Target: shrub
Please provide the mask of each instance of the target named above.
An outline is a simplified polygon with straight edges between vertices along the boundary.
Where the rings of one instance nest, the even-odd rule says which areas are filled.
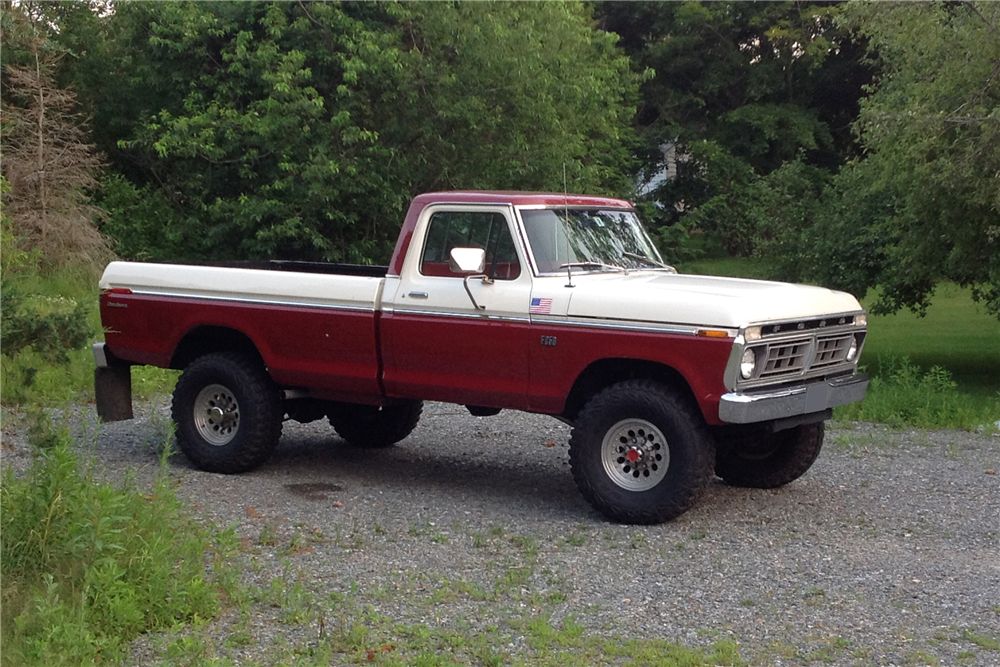
[[[68,362],[68,351],[84,348],[94,332],[87,321],[88,313],[84,303],[63,297],[48,297],[41,295],[28,295],[22,292],[17,285],[7,284],[0,295],[0,318],[4,322],[0,335],[0,346],[5,354],[11,357],[28,346],[32,347],[47,360],[62,363]]]

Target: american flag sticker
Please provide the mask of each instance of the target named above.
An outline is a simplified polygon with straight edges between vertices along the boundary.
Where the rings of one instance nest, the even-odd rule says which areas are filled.
[[[537,298],[531,298],[529,312],[531,314],[549,314],[551,310],[552,300],[551,298]]]

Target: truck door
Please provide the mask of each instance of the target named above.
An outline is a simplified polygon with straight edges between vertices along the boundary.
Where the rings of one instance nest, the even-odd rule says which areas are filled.
[[[381,324],[385,389],[389,396],[421,398],[478,406],[522,409],[526,407],[528,376],[528,313],[531,294],[531,276],[521,251],[512,236],[513,211],[508,206],[441,205],[428,207],[422,214],[398,281],[387,281]],[[455,274],[449,266],[449,253],[454,247],[474,247],[486,250],[485,278]]]

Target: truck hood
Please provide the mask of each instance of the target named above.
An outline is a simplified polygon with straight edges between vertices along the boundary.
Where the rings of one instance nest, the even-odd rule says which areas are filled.
[[[861,311],[860,303],[852,295],[820,287],[758,280],[665,273],[637,272],[629,275],[613,274],[575,275],[567,316],[574,317],[668,323],[735,328],[748,323],[761,323]]]

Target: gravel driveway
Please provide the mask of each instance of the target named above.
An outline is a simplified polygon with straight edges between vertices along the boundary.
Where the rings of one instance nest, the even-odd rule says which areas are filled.
[[[957,432],[895,431],[863,423],[829,426],[822,455],[808,474],[784,488],[770,491],[731,488],[717,480],[696,508],[671,523],[646,528],[609,524],[577,493],[568,468],[568,427],[552,419],[510,412],[479,419],[452,405],[428,404],[418,430],[394,449],[370,451],[348,447],[323,421],[307,425],[288,422],[274,459],[252,474],[225,476],[198,472],[181,456],[173,458],[170,471],[198,514],[222,526],[233,524],[243,540],[247,582],[265,589],[275,577],[301,581],[314,597],[373,610],[397,622],[480,629],[499,627],[509,653],[525,648],[512,618],[544,613],[555,623],[570,615],[594,634],[662,638],[688,646],[702,646],[727,637],[738,642],[743,659],[761,665],[1000,664],[1000,437]],[[220,655],[266,662],[278,636],[286,643],[308,642],[321,618],[290,621],[277,605],[257,601],[241,622],[231,611],[212,626]],[[168,417],[162,404],[129,421],[106,426],[90,447],[113,479],[135,469],[141,479],[158,469],[154,445],[163,438]],[[137,642],[133,655],[135,664],[158,664],[155,639]],[[4,454],[4,462],[25,460],[25,446]],[[242,623],[243,642],[224,641]]]

